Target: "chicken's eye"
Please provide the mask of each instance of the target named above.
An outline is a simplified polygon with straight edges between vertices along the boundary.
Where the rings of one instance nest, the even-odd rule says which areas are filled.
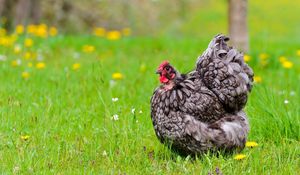
[[[168,71],[170,70],[170,67],[165,67],[165,70]]]

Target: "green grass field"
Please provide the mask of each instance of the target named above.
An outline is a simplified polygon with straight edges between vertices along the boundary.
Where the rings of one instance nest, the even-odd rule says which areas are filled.
[[[158,141],[153,130],[150,115],[150,98],[155,87],[159,85],[158,77],[154,72],[161,61],[167,59],[181,72],[188,72],[194,68],[196,59],[207,46],[210,39],[216,34],[214,30],[207,29],[198,37],[177,37],[167,36],[158,38],[142,37],[127,37],[112,41],[90,35],[74,36],[60,35],[43,39],[33,36],[33,45],[27,48],[22,45],[26,36],[21,36],[10,46],[0,45],[0,114],[1,118],[0,129],[0,174],[171,174],[216,174],[216,168],[224,174],[296,174],[300,172],[300,85],[300,49],[299,34],[295,36],[295,26],[300,26],[294,21],[290,27],[269,28],[269,30],[258,30],[260,25],[250,21],[251,41],[250,64],[256,74],[256,81],[245,110],[249,117],[251,129],[248,141],[257,141],[258,147],[246,148],[241,152],[247,156],[242,160],[233,160],[234,155],[215,155],[207,154],[195,159],[181,157],[171,152]],[[95,46],[88,52],[81,51],[84,45]],[[278,2],[271,5],[271,7],[279,7]],[[193,26],[196,17],[188,23]],[[112,78],[115,73],[120,73],[119,77]],[[279,32],[283,35],[271,37]],[[250,6],[258,7],[257,2]],[[14,47],[19,44],[22,50]],[[284,18],[284,14],[277,18]]]

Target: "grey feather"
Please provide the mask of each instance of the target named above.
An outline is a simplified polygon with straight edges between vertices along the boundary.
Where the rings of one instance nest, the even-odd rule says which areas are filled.
[[[183,78],[180,76],[174,80],[174,86],[172,89],[164,88],[164,84],[155,90],[151,99],[151,116],[155,132],[160,141],[166,144],[170,144],[171,148],[187,154],[197,154],[205,152],[209,150],[213,151],[221,149],[230,150],[243,148],[245,144],[249,130],[249,125],[246,114],[242,111],[247,101],[248,95],[252,87],[253,77],[253,71],[243,60],[243,55],[235,49],[230,47],[225,43],[230,39],[223,35],[218,35],[213,38],[208,47],[198,59],[196,65],[196,70],[189,73]]]

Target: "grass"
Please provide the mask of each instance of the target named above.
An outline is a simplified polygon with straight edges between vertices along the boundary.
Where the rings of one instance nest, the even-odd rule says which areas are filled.
[[[256,75],[262,76],[262,82],[255,85],[246,109],[251,125],[249,140],[258,141],[259,147],[251,149],[247,147],[242,153],[248,156],[242,161],[234,160],[232,155],[205,155],[194,160],[177,156],[162,145],[157,140],[153,130],[149,112],[149,102],[153,89],[159,84],[154,72],[157,66],[162,60],[167,58],[181,71],[189,71],[194,65],[196,58],[206,46],[207,42],[191,39],[178,39],[162,38],[158,39],[142,38],[127,38],[117,41],[109,41],[88,36],[75,37],[71,36],[59,36],[43,41],[36,40],[33,50],[40,49],[47,67],[43,69],[29,68],[23,58],[20,66],[12,67],[10,62],[21,56],[14,54],[10,48],[2,48],[1,52],[8,57],[7,61],[0,63],[1,70],[0,105],[1,118],[0,131],[0,169],[3,174],[9,173],[74,174],[90,173],[105,174],[172,174],[202,174],[213,173],[217,167],[225,174],[296,174],[300,169],[299,165],[300,157],[299,141],[300,135],[299,104],[299,63],[300,57],[295,54],[296,50],[283,47],[276,49],[277,43],[268,47],[276,51],[267,51],[269,63],[264,67],[260,64],[259,49],[254,47],[250,65],[254,68]],[[291,69],[283,69],[277,58],[282,52],[295,64]],[[83,53],[80,48],[85,44],[95,45],[96,51],[89,53]],[[123,74],[124,79],[115,81],[112,85],[112,75],[115,71]],[[21,76],[22,71],[28,71],[31,75],[26,81]],[[73,63],[80,63],[81,67],[77,70],[72,70]],[[115,121],[111,119],[114,114],[119,114],[119,120]],[[118,97],[118,101],[112,102],[113,97]],[[27,135],[29,139],[25,140],[20,137]],[[286,99],[290,102],[284,105]],[[135,107],[135,114],[131,111]]]
[[[197,56],[201,54],[218,28],[225,25],[224,19],[220,19],[220,15],[226,14],[222,5],[214,6],[215,2],[205,7],[206,11],[201,11],[192,18],[188,17],[183,33],[188,33],[186,37],[165,36],[160,38],[136,37],[123,38],[117,41],[112,41],[88,35],[75,36],[61,35],[44,39],[33,37],[34,41],[32,48],[24,49],[18,54],[14,53],[13,48],[0,46],[0,54],[7,57],[7,61],[0,61],[0,118],[0,174],[7,174],[155,174],[216,174],[216,168],[224,174],[297,174],[300,170],[300,109],[299,105],[300,97],[300,56],[296,54],[300,47],[297,17],[292,15],[297,11],[295,2],[291,3],[251,1],[250,18],[249,22],[251,38],[250,64],[256,75],[261,77],[262,83],[256,83],[250,96],[246,109],[251,125],[249,140],[258,142],[259,146],[255,148],[246,148],[241,152],[247,156],[242,161],[233,160],[234,155],[215,155],[207,154],[195,159],[188,157],[179,157],[160,144],[155,135],[150,118],[150,98],[155,87],[159,84],[157,76],[154,72],[161,61],[167,59],[182,72],[190,71],[194,66]],[[24,60],[23,55],[26,50],[41,55],[46,66],[44,69],[38,69],[34,66],[38,61],[34,59]],[[294,64],[291,69],[285,69],[277,59],[283,55]],[[274,10],[263,11],[267,8],[276,9],[282,7],[290,9],[288,13],[276,16]],[[195,37],[189,36],[194,30],[201,16],[204,25]],[[95,46],[95,51],[88,53],[81,52],[84,44]],[[112,81],[112,75],[119,71],[125,78]],[[22,59],[22,64],[13,68],[11,61]],[[269,54],[265,62],[259,58],[262,53]],[[80,68],[76,70],[71,69],[74,63],[80,63]],[[29,72],[29,78],[25,79],[21,76],[24,71]],[[216,10],[221,11],[211,16],[204,15]],[[22,46],[24,36],[16,41]],[[289,25],[282,25],[288,16]],[[116,113],[119,120],[111,120]],[[116,96],[119,101],[112,101]],[[29,62],[34,65],[28,68]],[[131,113],[134,107],[136,113]]]

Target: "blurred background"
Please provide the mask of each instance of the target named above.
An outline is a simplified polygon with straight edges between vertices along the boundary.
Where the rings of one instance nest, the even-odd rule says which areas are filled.
[[[175,0],[171,1],[161,0],[88,0],[84,1],[80,0],[0,0],[0,12],[2,25],[11,30],[16,24],[45,23],[58,27],[63,32],[77,33],[88,32],[94,27],[99,26],[109,29],[120,29],[125,27],[129,27],[134,31],[134,35],[153,35],[166,34],[187,35],[199,36],[204,35],[208,32],[212,33],[221,32],[227,33],[228,4],[231,0]],[[283,1],[279,0],[270,1],[252,0],[248,2],[250,29],[250,33],[259,35],[271,31],[276,35],[284,36],[286,32],[293,28],[292,32],[297,33],[300,29],[300,19],[299,15],[300,5],[300,0],[287,0]]]
[[[253,38],[257,40],[265,42],[288,41],[291,37],[294,40],[300,40],[300,17],[299,13],[300,7],[300,0],[288,0],[282,1],[278,0],[270,1],[252,0],[247,2],[247,0],[175,0],[171,1],[161,0],[88,0],[84,1],[80,0],[0,0],[0,11],[1,21],[0,26],[9,31],[14,30],[16,26],[21,25],[26,26],[30,24],[45,24],[56,27],[61,34],[88,34],[92,32],[97,35],[104,35],[105,31],[109,30],[114,31],[122,31],[124,35],[161,37],[159,36],[185,37],[210,38],[218,33],[222,33],[229,34],[232,39],[234,45],[247,52],[249,49],[249,38]]]

